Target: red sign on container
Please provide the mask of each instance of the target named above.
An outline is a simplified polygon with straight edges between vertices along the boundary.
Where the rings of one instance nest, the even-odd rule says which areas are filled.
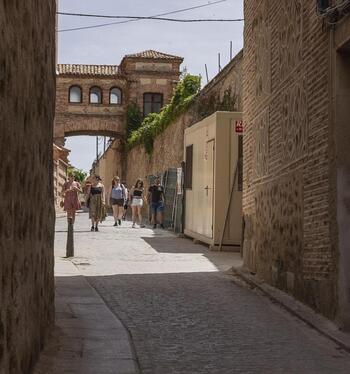
[[[235,132],[238,133],[243,133],[243,121],[241,120],[237,121],[236,120],[235,127]]]

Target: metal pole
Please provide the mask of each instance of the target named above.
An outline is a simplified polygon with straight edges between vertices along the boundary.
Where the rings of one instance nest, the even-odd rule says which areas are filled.
[[[98,135],[96,138],[96,162],[98,162]]]
[[[182,171],[182,193],[183,191],[182,200],[182,211],[181,224],[181,228],[180,233],[184,234],[185,222],[186,198],[185,179],[186,178],[185,171],[186,170],[185,167],[186,165],[184,161],[181,163]]]
[[[221,60],[220,56],[221,58],[220,53],[218,53],[218,70],[220,74],[221,68],[221,61],[219,60]]]
[[[209,82],[209,78],[208,73],[207,64],[205,64],[205,68],[206,74],[207,84]]]
[[[230,42],[230,60],[231,62],[233,55],[232,57],[233,53],[233,44],[231,40]]]
[[[73,223],[72,218],[69,218],[68,221],[67,241],[66,248],[66,256],[67,258],[72,257],[74,257],[74,234]]]

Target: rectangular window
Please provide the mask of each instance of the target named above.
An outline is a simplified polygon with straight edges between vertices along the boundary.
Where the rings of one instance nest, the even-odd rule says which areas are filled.
[[[238,137],[238,168],[237,172],[238,186],[238,191],[242,191],[243,189],[243,136],[241,135],[239,136]]]
[[[193,145],[191,145],[186,147],[186,155],[185,174],[185,188],[188,189],[192,189],[192,185],[193,165]]]
[[[156,113],[160,112],[160,111],[163,106],[163,95],[159,93],[145,93],[144,96],[144,116],[146,116],[150,113]]]

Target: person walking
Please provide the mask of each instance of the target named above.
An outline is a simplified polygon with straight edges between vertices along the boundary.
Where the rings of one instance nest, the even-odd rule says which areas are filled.
[[[137,219],[139,220],[139,224],[141,228],[145,227],[142,222],[142,209],[144,197],[144,192],[143,181],[140,179],[138,179],[135,184],[133,188],[131,190],[131,197],[132,219],[133,223],[132,227],[135,228]]]
[[[89,212],[89,216],[92,224],[91,231],[98,231],[98,223],[103,221],[106,217],[105,202],[105,189],[101,179],[98,175],[94,175],[92,179],[92,183],[88,188]]]
[[[76,210],[80,209],[80,204],[79,200],[78,193],[82,193],[82,190],[80,184],[74,180],[74,175],[70,172],[68,175],[68,180],[63,184],[62,189],[62,196],[64,199],[64,209],[67,213],[67,221],[72,220],[73,225],[75,221]]]
[[[112,185],[110,194],[111,198],[111,204],[112,204],[114,220],[115,220],[114,226],[121,226],[121,220],[123,216],[124,208],[125,201],[127,197],[126,194],[126,190],[123,184],[120,183],[120,178],[117,176],[115,176],[112,181]]]
[[[125,191],[125,200],[123,210],[124,208],[122,219],[125,220],[126,220],[126,216],[129,204],[129,192],[127,186],[128,185],[124,182],[125,183],[121,183],[124,185]]]
[[[149,187],[148,193],[147,200],[151,207],[152,221],[154,230],[157,227],[157,222],[159,223],[161,228],[164,229],[164,200],[165,202],[164,193],[164,188],[161,184],[160,177],[156,177],[155,184]]]

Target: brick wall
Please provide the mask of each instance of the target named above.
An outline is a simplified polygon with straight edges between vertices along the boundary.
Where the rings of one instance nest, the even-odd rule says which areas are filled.
[[[330,82],[329,77],[330,61],[329,32],[325,30],[315,11],[315,0],[273,0],[265,1],[245,0],[245,19],[243,77],[243,99],[245,128],[244,145],[244,187],[243,208],[245,221],[244,264],[272,284],[287,291],[329,317],[334,318],[337,306],[337,253],[331,233],[334,222],[330,219],[333,209],[331,169],[333,155],[330,112]]]
[[[53,189],[52,129],[54,114],[55,80],[55,0],[40,1],[28,0],[24,2],[0,0],[0,27],[3,31],[1,37],[0,52],[0,154],[2,165],[2,177],[0,181],[1,200],[0,207],[2,213],[0,219],[0,373],[25,374],[30,372],[44,343],[46,335],[54,319],[53,244],[54,224]]]

